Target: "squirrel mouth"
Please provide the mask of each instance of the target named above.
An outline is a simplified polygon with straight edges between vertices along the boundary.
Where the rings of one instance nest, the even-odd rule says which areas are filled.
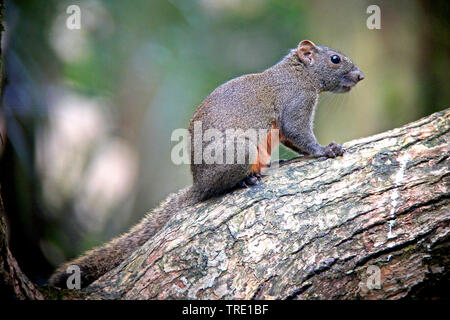
[[[350,91],[356,84],[357,83],[348,79],[344,78],[339,85],[333,92],[338,93],[344,93]]]
[[[339,93],[344,93],[350,91],[352,87],[354,87],[357,83],[365,78],[361,71],[357,69],[348,73],[342,77],[340,82],[336,89],[332,91],[334,92]]]
[[[332,90],[332,92],[337,93],[344,93],[350,91],[355,84],[351,84],[347,83],[346,84],[342,84],[337,87],[336,89]]]
[[[341,85],[341,90],[342,92],[346,92],[350,91],[353,86],[347,85],[343,85],[342,87]]]

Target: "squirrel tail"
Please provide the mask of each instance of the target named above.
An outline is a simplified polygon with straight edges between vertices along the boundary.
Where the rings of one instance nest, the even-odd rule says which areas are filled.
[[[50,285],[62,288],[67,288],[67,279],[72,275],[66,271],[71,264],[80,267],[81,287],[85,287],[109,271],[116,267],[137,249],[154,236],[167,222],[176,212],[185,207],[196,204],[201,201],[200,193],[196,191],[190,186],[175,194],[172,194],[157,207],[149,212],[143,219],[128,232],[116,238],[102,246],[92,249],[82,256],[59,267],[49,279]]]

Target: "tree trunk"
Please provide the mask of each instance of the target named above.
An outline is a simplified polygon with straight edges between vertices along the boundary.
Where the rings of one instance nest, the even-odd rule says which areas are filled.
[[[316,159],[300,158],[280,167],[256,186],[201,203],[180,212],[157,234],[119,266],[89,286],[85,291],[90,299],[370,299],[429,298],[448,297],[449,267],[449,151],[450,108],[400,128],[344,144],[347,151],[343,157],[332,159]]]
[[[14,296],[19,299],[34,299],[41,300],[45,297],[26,276],[21,270],[11,253],[8,247],[6,224],[3,205],[1,197],[0,198],[0,291],[3,291],[5,295]]]

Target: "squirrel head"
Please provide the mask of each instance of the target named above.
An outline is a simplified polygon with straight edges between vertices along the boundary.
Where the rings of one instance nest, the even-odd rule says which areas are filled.
[[[316,46],[312,41],[306,40],[302,40],[299,44],[296,50],[296,54],[301,62],[312,76],[316,77],[321,86],[322,91],[328,91],[336,93],[342,93],[347,92],[360,81],[364,79],[364,75],[359,69],[351,60],[351,59],[336,50],[321,46]]]

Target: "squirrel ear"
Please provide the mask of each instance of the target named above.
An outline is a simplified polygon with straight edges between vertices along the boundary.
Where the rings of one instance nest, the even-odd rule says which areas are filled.
[[[314,57],[318,50],[315,44],[311,41],[307,40],[304,40],[299,43],[297,50],[297,54],[300,60],[307,65],[310,65],[314,63]]]

